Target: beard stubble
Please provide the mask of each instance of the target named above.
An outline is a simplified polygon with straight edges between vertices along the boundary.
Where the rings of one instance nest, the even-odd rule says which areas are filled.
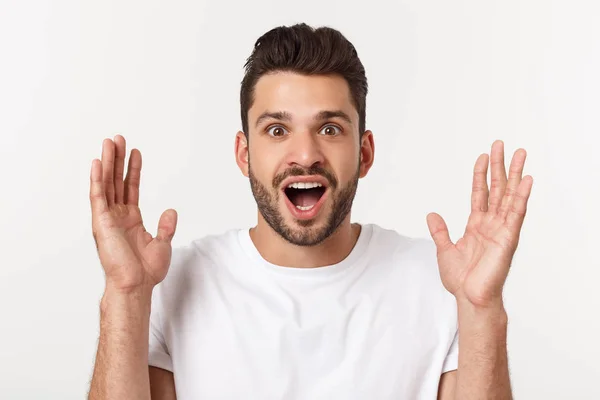
[[[262,184],[252,172],[251,164],[249,159],[249,178],[252,192],[260,213],[271,228],[289,243],[300,246],[313,246],[322,242],[333,234],[350,212],[357,189],[360,171],[360,163],[354,176],[345,186],[338,189],[339,184],[334,174],[319,166],[314,166],[308,169],[303,169],[299,167],[293,167],[276,176],[273,180],[271,190]],[[299,227],[294,227],[285,222],[279,207],[279,195],[284,195],[280,189],[281,182],[291,176],[304,176],[307,175],[320,175],[327,179],[332,201],[332,207],[323,226],[318,227],[315,220],[294,220]]]

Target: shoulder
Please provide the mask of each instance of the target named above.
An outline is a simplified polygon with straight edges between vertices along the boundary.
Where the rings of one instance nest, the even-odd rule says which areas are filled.
[[[435,353],[440,361],[440,368],[454,340],[458,326],[458,321],[456,301],[453,295],[447,291],[442,282],[437,261],[437,249],[431,238],[404,235],[391,229],[373,226],[373,257],[379,260],[380,265],[384,265],[389,273],[386,277],[386,297],[389,301],[392,314],[401,328],[399,331],[406,343],[410,343],[412,354],[431,354],[432,348],[440,349]]]
[[[445,288],[442,283],[437,262],[437,250],[434,242],[430,238],[409,236],[400,233],[392,229],[388,229],[377,225],[373,225],[372,250],[371,256],[378,262],[388,264],[393,271],[393,277],[394,285],[398,285],[406,293],[417,299],[422,298],[431,303],[438,304],[442,303],[454,306],[455,301],[453,297]]]
[[[168,302],[172,301],[176,298],[180,301],[199,290],[211,276],[232,257],[239,253],[239,230],[233,229],[217,234],[213,234],[192,240],[182,245],[173,247],[169,269],[166,278],[155,287],[156,299]]]
[[[414,268],[430,270],[432,269],[437,270],[437,254],[435,244],[431,239],[422,237],[415,237],[404,235],[393,229],[385,228],[375,224],[369,224],[372,230],[372,239],[371,248],[374,254]]]
[[[199,271],[204,266],[222,262],[238,250],[239,246],[239,229],[233,229],[221,233],[208,235],[191,241],[186,244],[179,246],[173,248],[170,267],[169,271],[169,275],[192,274]]]

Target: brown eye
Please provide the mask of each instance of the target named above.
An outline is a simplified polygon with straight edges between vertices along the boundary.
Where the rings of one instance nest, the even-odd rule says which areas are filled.
[[[279,137],[284,135],[286,134],[286,130],[283,127],[279,126],[274,126],[270,128],[267,130],[268,134],[275,137]]]
[[[337,126],[333,125],[328,125],[321,129],[320,133],[327,136],[335,136],[342,132],[341,131]]]

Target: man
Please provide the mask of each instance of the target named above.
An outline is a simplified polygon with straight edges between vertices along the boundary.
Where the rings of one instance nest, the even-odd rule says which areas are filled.
[[[453,244],[442,217],[432,212],[426,220],[434,241],[410,238],[372,224],[351,223],[351,207],[359,178],[366,176],[375,159],[373,133],[365,129],[366,77],[354,47],[337,30],[300,25],[273,29],[259,38],[248,61],[241,89],[242,129],[235,138],[235,160],[248,179],[259,210],[257,226],[198,239],[172,252],[171,245],[178,217],[174,210],[166,210],[160,218],[156,238],[145,230],[138,206],[141,153],[132,149],[124,182],[125,139],[119,135],[103,142],[102,160],[92,161],[90,194],[94,236],[106,277],[106,288],[101,303],[101,332],[89,399],[421,399],[511,399],[506,350],[507,317],[502,302],[502,289],[519,237],[533,178],[522,175],[526,154],[521,148],[514,154],[507,178],[501,141],[494,142],[490,156],[483,154],[475,161],[471,213],[463,238]],[[488,191],[487,170],[491,161],[491,186]]]

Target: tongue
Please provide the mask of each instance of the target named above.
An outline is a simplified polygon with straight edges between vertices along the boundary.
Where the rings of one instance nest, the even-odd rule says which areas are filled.
[[[307,207],[312,206],[316,204],[320,198],[320,194],[318,190],[306,189],[302,190],[297,190],[297,193],[294,199],[293,203],[298,206]]]

